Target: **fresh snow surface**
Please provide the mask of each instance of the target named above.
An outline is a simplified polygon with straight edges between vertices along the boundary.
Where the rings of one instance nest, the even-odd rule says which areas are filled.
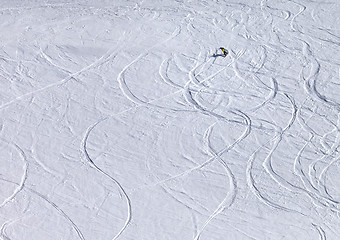
[[[191,1],[177,0],[53,1],[1,0],[0,15],[0,181],[0,240],[274,240],[340,240],[340,74],[340,2],[336,0],[272,0]],[[220,47],[228,48],[229,56],[221,57]]]

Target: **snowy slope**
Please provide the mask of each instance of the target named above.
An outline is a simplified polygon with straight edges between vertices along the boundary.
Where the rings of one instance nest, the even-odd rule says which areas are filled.
[[[228,239],[247,240],[340,239],[340,53],[340,3],[336,1],[279,0],[203,1],[194,0],[90,1],[2,1],[0,9],[0,181],[0,240],[116,240],[215,240]],[[225,59],[219,55],[218,47],[226,47],[230,53]]]

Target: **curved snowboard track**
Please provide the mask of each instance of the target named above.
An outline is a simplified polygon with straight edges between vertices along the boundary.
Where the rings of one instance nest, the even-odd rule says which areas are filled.
[[[115,179],[96,165],[91,158],[88,153],[87,148],[87,143],[89,136],[91,132],[97,125],[106,120],[108,119],[106,118],[105,118],[98,121],[88,128],[84,136],[82,143],[82,149],[86,159],[90,166],[97,170],[100,174],[102,174],[107,177],[117,185],[126,200],[127,210],[127,217],[125,222],[123,226],[120,230],[111,240],[115,240],[124,232],[131,220],[131,201],[126,192],[120,183]]]

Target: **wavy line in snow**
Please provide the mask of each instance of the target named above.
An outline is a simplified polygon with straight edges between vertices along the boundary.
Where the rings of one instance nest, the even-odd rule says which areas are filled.
[[[166,39],[147,49],[140,54],[133,60],[122,69],[118,75],[117,78],[118,83],[121,90],[125,97],[130,101],[136,104],[147,104],[148,102],[149,101],[144,101],[137,97],[131,90],[127,84],[124,76],[126,71],[133,65],[143,58],[148,55],[150,50],[157,47],[162,45],[179,35],[181,32],[181,27],[177,28],[176,28],[169,38]]]
[[[28,168],[29,164],[25,154],[24,152],[18,145],[14,144],[14,146],[21,156],[22,159],[24,163],[23,170],[24,170],[20,183],[13,193],[8,197],[0,204],[0,208],[4,207],[4,206],[15,198],[17,194],[23,190],[28,174]]]
[[[275,151],[278,147],[280,143],[282,140],[284,133],[292,126],[295,121],[297,113],[297,107],[295,104],[294,100],[289,95],[285,94],[285,95],[289,100],[292,106],[292,114],[290,119],[286,127],[283,128],[282,131],[278,131],[279,133],[274,137],[275,141],[272,148],[269,153],[265,159],[263,163],[263,166],[268,174],[280,185],[285,188],[289,190],[292,190],[297,188],[296,186],[286,180],[275,172],[272,165],[272,156]]]
[[[93,129],[99,124],[104,121],[108,119],[106,118],[105,118],[98,121],[88,128],[84,136],[82,143],[82,149],[86,159],[90,166],[97,170],[100,173],[107,177],[111,180],[117,185],[124,197],[126,201],[127,209],[127,217],[125,222],[123,226],[120,230],[111,240],[115,240],[124,232],[131,220],[132,215],[131,214],[132,209],[131,205],[131,201],[122,185],[114,178],[107,173],[105,172],[95,164],[89,155],[87,149],[87,144],[88,138]]]
[[[312,224],[316,229],[318,231],[320,238],[320,240],[326,240],[326,234],[322,227],[318,226],[319,225]]]
[[[290,24],[292,30],[294,31],[298,31],[295,27],[294,25],[295,21],[295,20],[302,12],[306,10],[306,6],[304,6],[293,1],[291,1],[297,4],[298,6],[299,4],[300,9],[292,18]]]
[[[308,77],[307,78],[303,75],[303,71],[300,72],[300,79],[305,82],[304,86],[307,93],[316,99],[325,104],[331,107],[333,107],[340,111],[340,103],[338,103],[334,101],[329,99],[318,91],[316,86],[317,84],[317,80],[321,67],[320,63],[317,60],[312,53],[309,43],[305,41],[301,40],[303,44],[303,48],[302,50],[303,54],[306,58],[310,60],[310,73]]]
[[[234,114],[235,114],[244,118],[245,120],[244,126],[245,125],[246,126],[244,131],[231,145],[227,146],[221,150],[217,153],[217,156],[220,156],[226,152],[230,151],[232,149],[249,135],[251,131],[251,121],[249,117],[245,114],[240,111],[234,110]],[[151,185],[152,186],[156,186],[164,183],[171,180],[187,175],[196,170],[202,169],[203,168],[213,162],[216,158],[216,156],[213,156],[206,161],[199,165],[189,169],[183,172],[166,179],[160,181],[156,183]]]
[[[252,192],[257,198],[259,200],[268,206],[284,211],[289,212],[295,212],[294,210],[284,207],[270,200],[261,193],[261,192],[256,186],[255,180],[252,174],[252,170],[254,162],[256,158],[257,153],[266,145],[275,138],[275,137],[266,142],[265,144],[261,146],[256,150],[254,151],[248,160],[247,165],[246,172],[247,184],[250,189]]]
[[[305,188],[306,189],[302,189],[313,201],[314,204],[320,207],[330,209],[338,213],[340,213],[340,209],[339,202],[335,201],[329,197],[322,195],[317,188],[315,188],[313,184],[310,181],[309,175],[305,173],[303,169],[301,160],[301,156],[305,149],[311,142],[314,137],[314,134],[310,134],[310,138],[300,150],[297,155],[294,161],[294,171],[296,175],[300,178]]]
[[[197,233],[194,239],[195,240],[199,240],[200,236],[204,230],[213,219],[223,211],[231,206],[235,200],[237,192],[237,183],[234,175],[229,167],[226,163],[213,149],[211,145],[210,138],[212,131],[214,125],[211,125],[207,130],[204,137],[206,140],[207,148],[211,155],[218,159],[226,171],[227,175],[229,179],[229,190],[226,196],[211,215],[209,217],[205,222],[202,227]]]
[[[174,87],[182,89],[183,87],[178,84],[173,82],[168,75],[169,67],[171,59],[172,58],[167,58],[169,59],[164,59],[160,65],[159,70],[159,74],[164,82]]]
[[[267,104],[268,103],[272,101],[276,96],[278,92],[278,84],[275,78],[271,78],[272,82],[272,87],[270,92],[266,99],[260,104],[258,105],[253,108],[249,109],[251,111],[255,111],[261,108]]]
[[[22,189],[28,191],[39,197],[50,205],[55,209],[71,224],[73,229],[74,229],[78,236],[81,240],[85,240],[85,239],[80,229],[79,228],[71,218],[60,208],[53,202],[50,200],[45,196],[33,189],[26,186]],[[21,185],[17,183],[6,179],[2,179],[0,180],[6,181],[13,184],[20,186]],[[5,230],[6,226],[3,226],[7,224],[6,223],[2,226],[1,230],[1,234],[3,234]],[[16,220],[10,220],[12,221],[8,221],[7,223],[11,223]]]
[[[36,191],[30,188],[25,188],[27,189],[31,192],[38,196],[44,200],[60,213],[65,219],[71,223],[72,227],[76,232],[78,236],[81,240],[85,240],[85,239],[80,229],[79,228],[71,218],[60,208],[54,202],[50,201],[47,197]]]

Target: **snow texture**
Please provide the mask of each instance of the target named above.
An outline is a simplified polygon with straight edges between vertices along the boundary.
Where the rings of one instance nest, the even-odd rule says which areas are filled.
[[[340,239],[340,36],[340,1],[274,0],[206,0],[151,0],[111,1],[1,0],[0,13],[0,240],[176,240],[217,240],[226,239],[249,240],[336,240]],[[221,46],[230,51],[228,57],[222,57]]]

